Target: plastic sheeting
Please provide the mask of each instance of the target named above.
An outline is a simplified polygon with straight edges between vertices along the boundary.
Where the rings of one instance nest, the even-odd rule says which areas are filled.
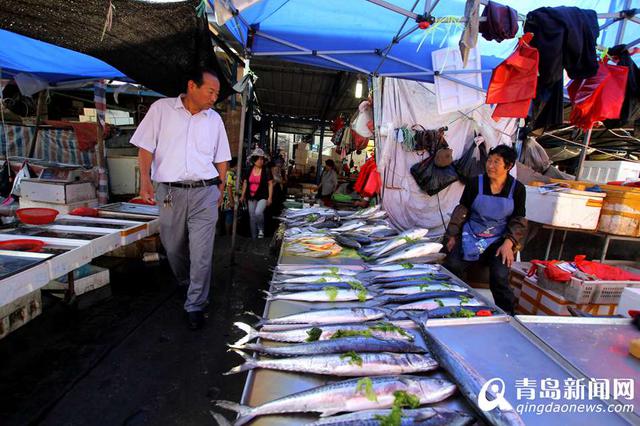
[[[416,226],[430,228],[430,235],[442,234],[453,210],[459,202],[464,186],[461,182],[455,182],[432,198],[420,190],[410,172],[410,167],[424,158],[418,152],[404,152],[402,148],[393,138],[393,129],[405,125],[420,124],[426,128],[436,128],[448,126],[445,138],[454,152],[454,160],[460,158],[473,142],[474,130],[485,138],[488,149],[502,143],[511,145],[513,136],[517,127],[517,119],[505,119],[495,122],[491,117],[491,107],[484,105],[462,111],[441,115],[436,114],[436,103],[435,90],[432,84],[395,79],[385,79],[381,101],[382,105],[374,105],[374,110],[379,110],[381,117],[377,123],[380,127],[380,134],[378,150],[378,169],[383,179],[382,196],[382,204],[394,225],[406,229]]]

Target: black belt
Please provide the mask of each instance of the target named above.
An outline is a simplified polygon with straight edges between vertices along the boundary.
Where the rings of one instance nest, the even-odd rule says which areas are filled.
[[[215,185],[220,185],[222,180],[218,177],[215,178],[206,180],[189,181],[169,182],[164,182],[164,184],[171,187],[184,188],[197,188],[210,186]]]

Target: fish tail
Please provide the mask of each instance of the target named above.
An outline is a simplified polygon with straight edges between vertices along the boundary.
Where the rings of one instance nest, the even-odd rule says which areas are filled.
[[[251,407],[239,404],[234,402],[222,400],[218,400],[214,402],[216,406],[225,409],[236,412],[240,415],[233,424],[235,426],[240,426],[245,424],[252,420],[256,416],[252,413],[253,409]]]
[[[246,371],[251,370],[257,367],[257,364],[254,358],[251,357],[245,353],[240,350],[232,349],[232,351],[241,356],[245,360],[244,364],[237,366],[226,372],[221,374],[228,375],[240,373]]]
[[[266,290],[261,290],[266,296],[266,300],[272,300],[274,296],[272,293]]]
[[[263,347],[263,346],[259,344],[254,344],[249,343],[240,345],[236,344],[227,344],[227,345],[230,349],[230,351],[234,350],[245,350],[260,351]]]
[[[234,343],[236,345],[243,345],[247,343],[257,337],[259,332],[248,324],[241,322],[235,322],[233,325],[246,333],[246,335]]]
[[[231,423],[224,417],[220,414],[214,412],[210,410],[209,412],[213,419],[217,422],[218,426],[231,426]]]
[[[266,319],[250,311],[246,311],[242,314],[251,316],[257,319],[258,319],[258,322],[252,327],[259,327],[265,324],[267,321]]]

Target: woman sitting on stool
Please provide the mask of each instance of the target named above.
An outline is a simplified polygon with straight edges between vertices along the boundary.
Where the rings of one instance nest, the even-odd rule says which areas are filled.
[[[514,314],[515,297],[508,284],[509,271],[514,259],[514,254],[521,250],[526,236],[527,224],[525,208],[526,192],[524,185],[508,174],[515,163],[517,155],[514,149],[500,144],[489,152],[485,174],[469,181],[465,188],[459,204],[454,210],[446,232],[448,256],[444,266],[460,278],[474,262],[481,262],[490,267],[490,289],[497,306],[509,314]]]

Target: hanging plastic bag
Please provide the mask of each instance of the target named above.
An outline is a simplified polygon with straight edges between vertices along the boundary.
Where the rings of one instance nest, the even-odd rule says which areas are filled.
[[[583,129],[591,129],[595,123],[607,119],[614,119],[619,118],[624,100],[629,69],[628,67],[612,65],[602,61],[595,76],[584,79],[577,79],[572,81],[567,88],[572,105],[572,109],[569,122]]]
[[[9,165],[8,161],[4,161],[4,162],[0,169],[0,196],[4,197],[8,197],[10,195],[12,188],[9,172]]]
[[[575,257],[574,262],[579,270],[587,274],[596,276],[599,280],[624,281],[640,281],[640,275],[635,274],[614,266],[608,265],[593,261],[587,261],[585,255],[579,255]]]
[[[21,182],[23,178],[30,178],[31,176],[29,171],[28,164],[24,162],[21,169],[16,175],[13,183],[13,187],[11,193],[13,195],[19,197],[21,193]]]
[[[544,174],[552,164],[546,151],[537,141],[534,137],[529,136],[526,139],[524,146],[523,159],[523,163],[537,172]]]
[[[364,101],[360,104],[358,113],[351,126],[352,131],[362,137],[368,139],[373,137],[373,133],[369,127],[369,123],[373,121],[373,115],[371,107],[369,101]]]
[[[436,167],[434,155],[410,167],[410,171],[420,189],[421,189],[429,195],[432,196],[436,194],[447,187],[460,178],[452,164],[446,167]]]
[[[534,34],[526,33],[520,39],[514,53],[494,69],[487,92],[486,104],[497,104],[492,116],[495,121],[503,117],[524,118],[528,115],[531,101],[536,95],[538,72],[539,54],[537,49],[529,45]]]
[[[470,148],[465,152],[461,158],[454,163],[455,168],[460,177],[467,179],[471,179],[485,172],[485,167],[487,156],[486,143],[484,137],[480,136],[476,136],[473,141]]]

